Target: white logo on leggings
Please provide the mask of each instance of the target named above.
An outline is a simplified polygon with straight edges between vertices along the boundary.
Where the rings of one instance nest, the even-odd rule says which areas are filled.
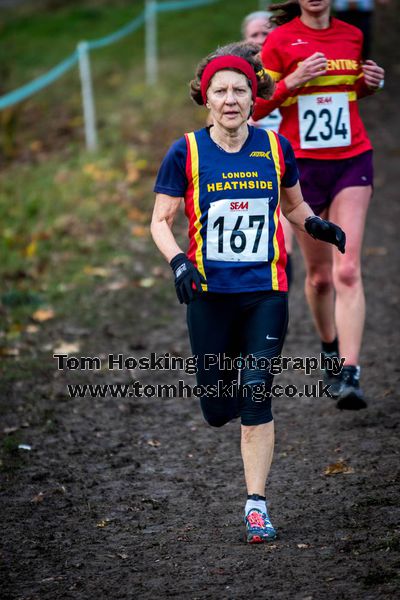
[[[270,334],[267,334],[266,339],[269,340],[275,340],[279,339],[276,337],[272,337],[268,335]]]

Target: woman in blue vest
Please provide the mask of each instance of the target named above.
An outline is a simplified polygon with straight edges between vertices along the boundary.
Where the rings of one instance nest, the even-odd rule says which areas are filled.
[[[273,90],[273,82],[265,73],[257,56],[258,46],[251,44],[239,43],[220,48],[200,62],[191,87],[191,95],[196,103],[207,106],[214,125],[187,134],[171,146],[160,168],[155,186],[156,198],[151,227],[153,240],[173,269],[178,300],[187,304],[187,320],[192,351],[197,358],[197,383],[203,387],[201,406],[206,421],[217,428],[236,418],[241,418],[241,447],[248,497],[244,510],[248,543],[269,541],[277,535],[268,516],[265,495],[265,486],[272,459],[274,443],[274,427],[271,409],[272,363],[279,359],[287,327],[287,280],[285,271],[286,255],[279,215],[281,210],[293,225],[319,239],[334,244],[344,253],[345,235],[340,228],[315,216],[302,197],[293,152],[288,141],[274,132],[255,128],[247,124],[257,96],[269,98]],[[188,220],[189,247],[185,250],[178,245],[172,231],[173,223],[183,199]],[[240,357],[240,380],[238,385],[238,361]]]

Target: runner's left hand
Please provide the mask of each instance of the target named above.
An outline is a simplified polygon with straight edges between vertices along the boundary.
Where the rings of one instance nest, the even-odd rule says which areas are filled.
[[[336,246],[341,253],[345,253],[346,236],[344,231],[340,227],[335,224],[316,216],[310,216],[305,221],[304,225],[305,229],[313,238],[330,243]]]
[[[367,86],[372,89],[378,89],[383,86],[381,86],[381,82],[383,82],[385,73],[383,68],[378,65],[372,60],[366,60],[362,65],[362,70],[364,75],[364,79]]]

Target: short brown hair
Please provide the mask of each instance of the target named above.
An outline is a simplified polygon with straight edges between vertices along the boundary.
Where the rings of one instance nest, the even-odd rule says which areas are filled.
[[[201,92],[201,78],[205,68],[214,58],[221,56],[232,55],[244,58],[251,66],[254,70],[257,78],[257,96],[267,100],[272,96],[274,89],[274,83],[271,77],[265,71],[259,57],[259,47],[257,44],[245,42],[235,42],[219,48],[200,61],[196,70],[195,77],[190,83],[190,94],[194,102],[203,106],[203,100]]]

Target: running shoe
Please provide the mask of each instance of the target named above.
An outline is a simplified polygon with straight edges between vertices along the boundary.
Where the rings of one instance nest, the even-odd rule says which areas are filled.
[[[338,374],[334,374],[332,370],[325,366],[324,371],[323,380],[324,384],[330,386],[329,391],[330,395],[334,398],[338,397],[342,381],[341,378],[342,371]],[[327,358],[339,358],[338,352],[324,352],[323,356]]]
[[[277,534],[267,514],[256,508],[252,508],[247,514],[245,518],[247,543],[259,543],[271,541],[275,539]]]
[[[337,408],[341,410],[358,410],[366,408],[367,404],[364,398],[364,395],[360,387],[360,367],[351,365],[343,367],[341,375],[341,383],[338,396]]]

